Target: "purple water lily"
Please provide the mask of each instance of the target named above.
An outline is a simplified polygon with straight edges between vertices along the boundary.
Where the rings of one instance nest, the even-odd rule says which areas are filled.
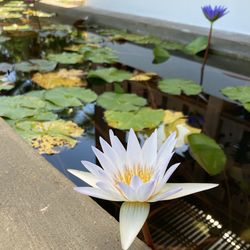
[[[227,8],[223,6],[217,6],[217,4],[214,8],[210,5],[207,5],[202,7],[202,10],[206,18],[211,22],[213,22],[217,20],[228,13]]]

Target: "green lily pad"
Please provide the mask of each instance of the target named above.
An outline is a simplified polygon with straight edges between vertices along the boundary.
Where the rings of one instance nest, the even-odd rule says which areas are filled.
[[[103,68],[95,70],[90,71],[88,74],[88,78],[96,78],[104,80],[104,81],[109,83],[116,82],[121,82],[125,80],[129,80],[132,76],[132,75],[130,72],[122,70],[120,70],[110,67],[112,68]]]
[[[0,70],[1,72],[5,72],[6,74],[7,71],[11,71],[13,69],[13,65],[8,63],[3,62],[1,63],[0,64]]]
[[[130,112],[124,112],[109,110],[104,113],[105,118],[109,126],[118,129],[124,130],[128,130],[132,128],[136,131],[140,131],[146,128],[154,128],[158,126],[162,121],[164,116],[164,111],[160,109],[143,108],[138,111]]]
[[[14,85],[8,85],[10,84],[6,85],[1,85],[0,83],[0,91],[5,90],[10,90],[14,88]]]
[[[41,110],[45,109],[46,105],[43,101],[35,97],[21,96],[15,96],[11,97],[0,97],[0,116],[14,120],[20,120],[27,117],[31,117],[37,115]]]
[[[106,92],[99,96],[97,100],[97,104],[104,108],[104,109],[118,111],[132,111],[140,109],[141,107],[146,105],[147,101],[143,98],[138,96],[135,94],[122,94],[110,92]]]
[[[199,94],[202,90],[201,86],[199,85],[195,82],[191,80],[187,80],[175,78],[171,79],[165,79],[160,81],[158,85],[161,91],[166,93],[175,95],[179,95],[183,92],[187,95],[195,95]]]
[[[47,59],[53,61],[63,64],[75,64],[79,63],[83,61],[83,55],[78,54],[76,53],[72,53],[64,52],[60,54],[48,54]]]
[[[34,71],[47,72],[52,71],[56,68],[57,64],[58,63],[54,61],[50,61],[41,59],[34,59],[24,62],[22,62],[15,64],[15,68],[17,71],[26,72]]]
[[[75,138],[79,137],[83,133],[83,129],[79,127],[74,123],[70,121],[57,120],[55,121],[41,122],[31,121],[27,121],[19,122],[14,125],[14,129],[15,129],[17,133],[30,143],[34,148],[38,149],[39,153],[54,154],[60,151],[58,148],[59,146],[61,150],[63,146],[68,146],[69,148],[73,148],[77,142]]]
[[[192,134],[188,136],[188,140],[190,148],[191,153],[193,157],[201,166],[207,173],[211,175],[215,175],[221,173],[224,169],[226,162],[226,157],[224,152],[218,144],[211,138],[203,134]]]
[[[155,46],[155,47],[153,51],[154,57],[153,63],[155,64],[159,64],[164,62],[170,58],[170,54],[169,53],[166,49],[159,45]]]
[[[237,101],[239,101],[244,107],[244,108],[250,112],[250,86],[240,86],[236,87],[228,87],[221,89],[222,94],[226,96],[232,100]]]
[[[15,25],[4,26],[3,29],[5,31],[28,31],[32,30],[32,27],[29,25],[21,25],[13,24]]]
[[[92,91],[89,89],[82,88],[78,87],[61,87],[59,88],[52,89],[46,91],[44,96],[46,100],[51,102],[54,104],[63,108],[70,107],[74,107],[83,105],[83,103],[81,102],[88,103],[92,102],[97,99],[97,95]]]
[[[90,48],[90,46],[87,50],[84,46],[79,52],[84,54],[84,60],[87,60],[96,63],[110,63],[110,64],[114,63],[118,61],[118,57],[117,56],[112,49],[107,47],[95,48]]]
[[[201,37],[199,37],[194,40],[190,43],[184,47],[183,51],[188,54],[194,55],[206,49],[208,45],[208,38],[203,36]]]

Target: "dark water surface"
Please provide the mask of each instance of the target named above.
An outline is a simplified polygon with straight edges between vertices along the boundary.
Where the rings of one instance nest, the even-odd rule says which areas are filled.
[[[127,92],[132,92],[148,98],[150,104],[155,105],[159,108],[181,111],[190,117],[191,124],[202,128],[205,133],[213,138],[223,147],[228,159],[226,169],[222,174],[212,177],[207,174],[191,157],[187,151],[184,157],[176,155],[172,161],[182,163],[171,179],[172,182],[212,182],[220,184],[218,188],[182,199],[169,202],[162,202],[152,205],[152,214],[150,218],[150,227],[155,241],[159,249],[250,249],[250,245],[241,240],[250,240],[250,125],[250,114],[237,104],[230,101],[221,94],[219,90],[227,86],[233,86],[250,85],[250,81],[247,80],[250,75],[250,62],[242,61],[228,58],[224,60],[217,56],[211,56],[205,71],[204,84],[204,92],[201,97],[179,96],[174,96],[162,93],[157,89],[154,83],[149,84],[149,89],[145,84],[124,82],[123,87]],[[44,157],[77,185],[86,185],[78,179],[68,173],[66,168],[85,169],[81,164],[81,160],[96,161],[91,149],[92,145],[98,145],[98,137],[101,136],[107,139],[108,127],[103,118],[103,111],[100,107],[93,105],[86,106],[88,115],[83,109],[74,109],[73,113],[65,117],[84,127],[85,132],[74,149],[66,150],[54,155],[44,155]],[[119,65],[130,70],[137,69],[156,72],[162,77],[176,77],[194,80],[198,82],[200,78],[201,57],[189,57],[176,52],[167,62],[158,65],[152,64],[152,49],[128,43],[123,44],[107,43],[110,47],[117,51],[121,63],[128,66]],[[21,59],[38,58],[46,51],[60,51],[68,42],[64,39],[52,39],[48,41],[41,41],[35,36],[13,38],[11,42],[6,45],[1,45],[0,54],[0,61],[8,61],[13,63]],[[19,74],[19,81],[16,88],[10,94],[21,94],[34,89],[39,89],[30,81],[31,74]],[[114,89],[111,83],[106,85],[98,85],[90,87],[98,94]],[[117,205],[110,203],[97,201],[115,216],[117,217]],[[116,132],[125,143],[125,133],[115,130]],[[86,64],[75,66],[83,69]]]

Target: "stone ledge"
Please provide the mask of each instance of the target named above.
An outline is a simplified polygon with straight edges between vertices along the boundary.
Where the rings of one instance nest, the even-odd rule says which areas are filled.
[[[106,250],[116,250],[120,249],[119,229],[118,222],[99,206],[90,198],[77,193],[73,191],[73,184],[36,152],[25,142],[0,118],[0,198],[0,217],[1,225],[0,240],[1,244],[0,249],[7,250],[34,249],[56,249],[60,250],[65,249],[83,249],[90,250],[95,249]],[[149,249],[140,240],[136,240],[131,248],[140,250]]]
[[[80,6],[75,8],[65,8],[42,3],[38,3],[37,6],[40,10],[51,11],[58,13],[58,18],[63,21],[66,17],[67,22],[73,22],[76,20],[89,16],[90,22],[104,26],[117,28],[126,29],[132,32],[137,32],[143,34],[151,34],[161,38],[182,43],[187,43],[191,41],[199,35],[208,35],[208,29],[188,25],[175,23],[152,18],[138,16],[108,11],[100,9],[89,7]],[[248,35],[219,31],[214,30],[212,42],[212,48],[214,52],[221,54],[225,54],[232,57],[250,60],[250,38]]]

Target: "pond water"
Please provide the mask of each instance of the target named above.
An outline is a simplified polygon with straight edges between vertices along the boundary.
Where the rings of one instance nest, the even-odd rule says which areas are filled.
[[[173,162],[181,162],[181,165],[172,177],[171,182],[196,182],[204,183],[208,182],[220,184],[218,188],[192,196],[168,202],[161,202],[153,205],[150,220],[150,227],[157,249],[250,249],[250,218],[249,214],[250,210],[250,117],[248,112],[236,102],[230,100],[221,94],[220,89],[229,86],[235,86],[250,85],[250,62],[221,57],[212,55],[206,67],[202,93],[196,96],[178,95],[171,95],[160,91],[157,87],[155,79],[148,83],[125,81],[121,85],[125,92],[134,93],[147,99],[151,107],[182,112],[188,119],[188,123],[197,128],[201,128],[204,133],[213,138],[220,144],[227,156],[226,169],[219,174],[212,176],[202,169],[187,150],[181,155],[175,154]],[[50,155],[44,154],[44,157],[77,185],[82,186],[87,185],[67,172],[66,169],[71,168],[83,170],[82,160],[97,162],[90,146],[99,146],[99,136],[107,139],[109,127],[104,119],[104,109],[93,103],[80,107],[74,108],[69,112],[65,110],[59,113],[59,117],[66,120],[71,120],[85,129],[83,136],[81,136],[73,149],[66,149],[57,154]],[[138,70],[155,72],[161,77],[190,79],[198,82],[200,77],[200,70],[202,58],[198,56],[189,56],[179,52],[173,52],[169,60],[160,64],[153,64],[152,48],[130,43],[113,43],[105,41],[105,44],[117,52],[120,63],[116,64],[117,67],[131,71]],[[35,32],[28,35],[21,33],[17,36],[12,36],[11,42],[1,43],[0,56],[1,62],[14,63],[30,59],[40,58],[49,53],[62,52],[64,47],[72,43],[72,35],[57,37],[51,36],[39,38]],[[24,73],[17,72],[17,81],[13,90],[1,93],[1,95],[19,95],[34,90],[41,90],[31,79],[33,72]],[[94,84],[88,81],[88,86],[99,95],[104,92],[116,90],[114,84]],[[117,217],[119,204],[97,200],[97,202],[110,212],[113,216]],[[71,65],[60,65],[57,67],[73,69],[95,69],[99,64],[86,63]],[[115,133],[126,143],[126,132],[116,129]],[[73,35],[80,38],[85,34],[81,29]],[[40,27],[36,16],[32,18],[33,25]],[[17,19],[9,19],[8,22],[16,23]],[[96,36],[89,32],[88,37]],[[140,135],[143,141],[142,131]]]

